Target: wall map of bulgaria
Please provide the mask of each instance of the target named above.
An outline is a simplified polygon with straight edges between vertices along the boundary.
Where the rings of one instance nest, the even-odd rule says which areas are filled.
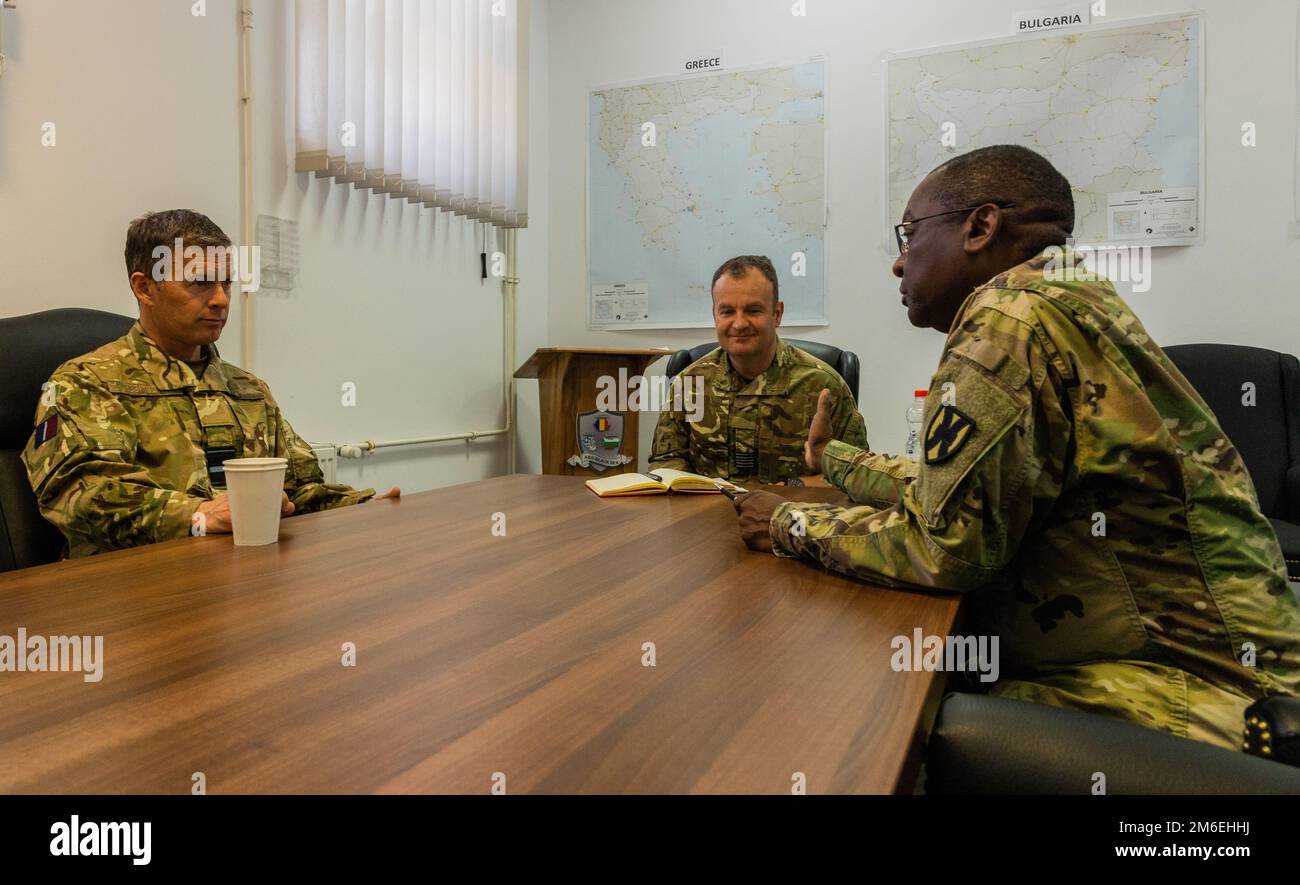
[[[913,188],[928,171],[953,156],[995,143],[1021,144],[1045,155],[1073,183],[1076,208],[1075,239],[1085,243],[1171,245],[1201,242],[1202,121],[1201,18],[1195,14],[1091,26],[1081,30],[1019,37],[897,55],[887,59],[888,156],[886,225],[897,223]],[[884,240],[893,248],[892,232]]]

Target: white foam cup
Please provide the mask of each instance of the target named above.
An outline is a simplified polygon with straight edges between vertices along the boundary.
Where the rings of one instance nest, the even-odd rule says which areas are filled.
[[[286,458],[237,458],[223,461],[230,506],[234,545],[242,546],[257,546],[277,543],[281,509],[281,497],[287,465]]]

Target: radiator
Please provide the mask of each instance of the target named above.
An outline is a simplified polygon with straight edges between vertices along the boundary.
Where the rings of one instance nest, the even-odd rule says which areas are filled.
[[[318,444],[310,444],[312,449],[316,456],[324,476],[324,481],[328,483],[336,483],[336,448],[334,444],[322,443]]]

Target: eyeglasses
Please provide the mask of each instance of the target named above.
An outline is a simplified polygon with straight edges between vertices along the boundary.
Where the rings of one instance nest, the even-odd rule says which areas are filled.
[[[906,254],[909,248],[907,228],[929,219],[954,214],[973,211],[988,203],[986,202],[973,206],[941,212],[908,221],[895,225],[894,230],[900,254]],[[1015,203],[992,203],[1003,209],[1015,207]]]

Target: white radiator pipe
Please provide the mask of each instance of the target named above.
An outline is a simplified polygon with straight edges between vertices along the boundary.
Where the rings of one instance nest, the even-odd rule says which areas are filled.
[[[464,440],[469,441],[481,438],[499,436],[508,433],[508,428],[484,431],[470,431],[451,434],[376,442],[368,440],[362,443],[342,445],[338,449],[338,456],[346,458],[359,458],[378,449],[449,441]]]
[[[15,9],[13,3],[8,0],[4,0],[4,2],[0,2],[0,77],[3,77],[6,57],[3,52],[4,46],[4,25],[6,14],[3,9]]]
[[[240,26],[241,132],[242,139],[240,164],[241,204],[240,237],[244,248],[252,249],[254,239],[253,218],[253,159],[251,62],[252,14],[249,0],[240,0],[239,7]],[[241,367],[250,372],[254,371],[254,316],[255,294],[241,285],[240,299],[241,315]]]
[[[517,228],[508,228],[506,232],[506,277],[502,285],[505,319],[503,369],[506,422],[508,445],[508,476],[516,472],[516,435],[514,431],[516,420],[517,381],[514,377],[514,367],[517,363],[516,342],[517,323],[516,316],[518,275],[517,266]]]
[[[515,306],[518,280],[516,258],[517,232],[514,228],[498,229],[504,240],[504,248],[506,260],[506,274],[502,281],[503,307],[503,395],[506,426],[500,428],[376,442],[371,440],[355,443],[338,445],[337,450],[340,458],[358,459],[379,449],[462,440],[467,442],[487,437],[506,436],[508,443],[508,473],[515,473],[515,436],[514,431],[516,382],[512,375],[515,361]]]

